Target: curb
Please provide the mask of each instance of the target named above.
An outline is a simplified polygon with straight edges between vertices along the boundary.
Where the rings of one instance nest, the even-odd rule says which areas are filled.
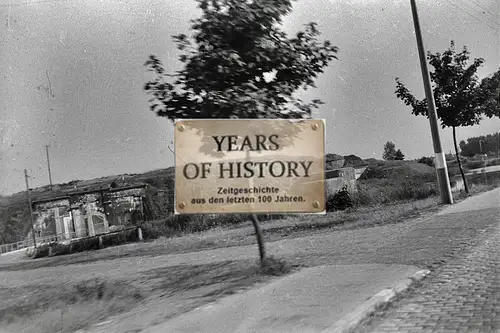
[[[332,326],[321,332],[324,333],[347,333],[354,329],[361,321],[369,316],[380,306],[389,302],[397,295],[408,289],[414,282],[419,281],[425,277],[431,272],[428,270],[421,270],[414,273],[414,274],[398,283],[395,287],[382,290],[358,307],[353,311],[345,316]]]

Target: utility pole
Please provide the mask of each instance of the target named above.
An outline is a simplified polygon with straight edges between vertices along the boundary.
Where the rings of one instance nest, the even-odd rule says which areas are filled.
[[[28,174],[26,168],[24,171],[25,175],[26,187],[27,191],[28,205],[29,203],[30,218],[32,233],[34,248],[36,248],[36,239],[34,227],[33,215],[32,206],[31,197],[28,180]]]
[[[435,156],[435,162],[438,184],[440,191],[441,202],[444,204],[453,204],[453,199],[449,179],[445,155],[442,149],[441,141],[440,141],[435,102],[431,86],[430,76],[427,64],[420,27],[415,0],[410,0],[415,30],[423,80],[428,108],[428,115],[430,123]]]
[[[48,169],[49,178],[50,186],[51,191],[52,189],[52,182],[50,166],[49,153],[48,148],[51,146],[47,145],[45,146],[46,150],[47,161]]]

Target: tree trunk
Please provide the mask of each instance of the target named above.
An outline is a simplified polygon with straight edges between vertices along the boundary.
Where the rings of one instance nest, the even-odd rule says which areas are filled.
[[[462,166],[459,155],[456,137],[456,127],[454,126],[452,127],[453,131],[453,139],[456,156],[459,168],[464,184],[464,188],[466,193],[469,194],[469,191],[468,186],[464,172]]]
[[[265,249],[265,245],[261,229],[260,228],[259,222],[258,218],[256,214],[251,214],[251,217],[252,223],[254,227],[258,245],[259,248],[260,262],[262,268],[264,265],[264,260],[266,256]],[[250,152],[248,149],[246,152],[246,160],[250,162]],[[253,178],[249,178],[249,187],[253,187]]]
[[[252,223],[254,227],[258,245],[259,249],[260,259],[261,266],[263,266],[265,257],[266,257],[265,248],[265,244],[263,238],[262,232],[260,228],[258,218],[256,214],[251,214],[251,217]]]

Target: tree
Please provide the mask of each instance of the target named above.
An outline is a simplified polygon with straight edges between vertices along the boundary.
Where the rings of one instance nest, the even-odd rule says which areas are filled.
[[[425,164],[431,167],[434,167],[434,159],[431,157],[426,157],[424,156],[417,160],[418,164],[419,163]]]
[[[399,148],[394,155],[394,160],[404,160],[405,156]]]
[[[483,79],[480,84],[476,73],[485,60],[478,58],[468,65],[469,53],[465,46],[461,52],[457,53],[452,40],[451,45],[443,54],[437,53],[433,54],[428,52],[427,58],[434,69],[430,74],[438,119],[440,119],[442,128],[452,127],[453,138],[456,157],[464,183],[466,194],[469,191],[459,156],[456,135],[456,128],[462,126],[470,126],[480,123],[483,114],[488,117],[498,116],[498,103],[492,100],[498,95],[499,80],[498,72],[490,78]],[[406,105],[412,107],[412,114],[428,116],[427,103],[425,99],[418,100],[400,80],[396,78],[397,87],[395,93]]]
[[[480,106],[480,112],[489,118],[495,117],[500,117],[500,69],[489,77],[484,78],[481,82],[480,89],[480,101],[484,101]]]
[[[310,118],[312,110],[323,103],[318,99],[307,103],[293,95],[301,89],[314,88],[314,80],[335,57],[339,49],[327,41],[319,42],[320,33],[315,23],[310,23],[293,38],[289,38],[279,27],[283,17],[292,10],[292,0],[197,0],[202,11],[201,17],[192,21],[193,42],[184,33],[173,37],[178,49],[182,52],[179,59],[183,64],[183,69],[173,74],[167,74],[160,60],[152,54],[145,65],[155,74],[155,78],[145,84],[144,90],[152,96],[149,108],[159,116],[168,118],[173,121],[177,119],[236,118],[284,118],[288,119],[303,118]],[[252,220],[256,233],[262,265],[265,258],[264,242],[256,216],[252,214]]]
[[[459,143],[460,148],[462,156],[468,157],[472,157],[478,154],[486,153],[491,154],[497,153],[497,156],[500,151],[500,132],[498,132],[493,134],[489,134],[485,136],[467,138],[467,142],[463,140]]]
[[[395,158],[396,152],[395,145],[393,142],[389,141],[384,145],[383,158],[385,160],[394,160]]]
[[[389,141],[384,145],[383,158],[385,160],[404,160],[405,156],[400,149],[396,150],[395,148],[395,144],[393,142]]]

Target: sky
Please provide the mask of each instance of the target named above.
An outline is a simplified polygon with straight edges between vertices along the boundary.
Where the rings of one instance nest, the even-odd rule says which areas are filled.
[[[143,65],[149,54],[156,54],[171,72],[182,68],[171,35],[189,33],[190,21],[200,15],[194,0],[0,0],[0,194],[11,194],[25,189],[24,168],[29,171],[31,188],[49,184],[45,145],[48,145],[53,184],[123,173],[137,173],[172,166],[175,158],[169,148],[173,139],[173,124],[149,111],[148,96],[142,87],[152,77]],[[292,35],[310,21],[316,21],[323,37],[339,47],[338,60],[334,60],[316,82],[317,88],[299,94],[306,99],[321,98],[325,103],[313,116],[327,121],[326,152],[345,155],[354,154],[363,158],[381,158],[384,143],[392,140],[408,159],[434,155],[429,123],[425,117],[416,117],[395,95],[395,77],[399,77],[421,99],[424,93],[409,0],[299,0],[284,21],[284,30]],[[486,61],[479,74],[482,78],[500,68],[500,9],[498,0],[417,0],[423,36],[426,50],[443,53],[454,39],[458,50],[466,45],[473,58],[482,57]],[[458,141],[500,130],[500,120],[485,119],[480,126],[458,129]],[[451,130],[440,130],[444,152],[453,150]]]

